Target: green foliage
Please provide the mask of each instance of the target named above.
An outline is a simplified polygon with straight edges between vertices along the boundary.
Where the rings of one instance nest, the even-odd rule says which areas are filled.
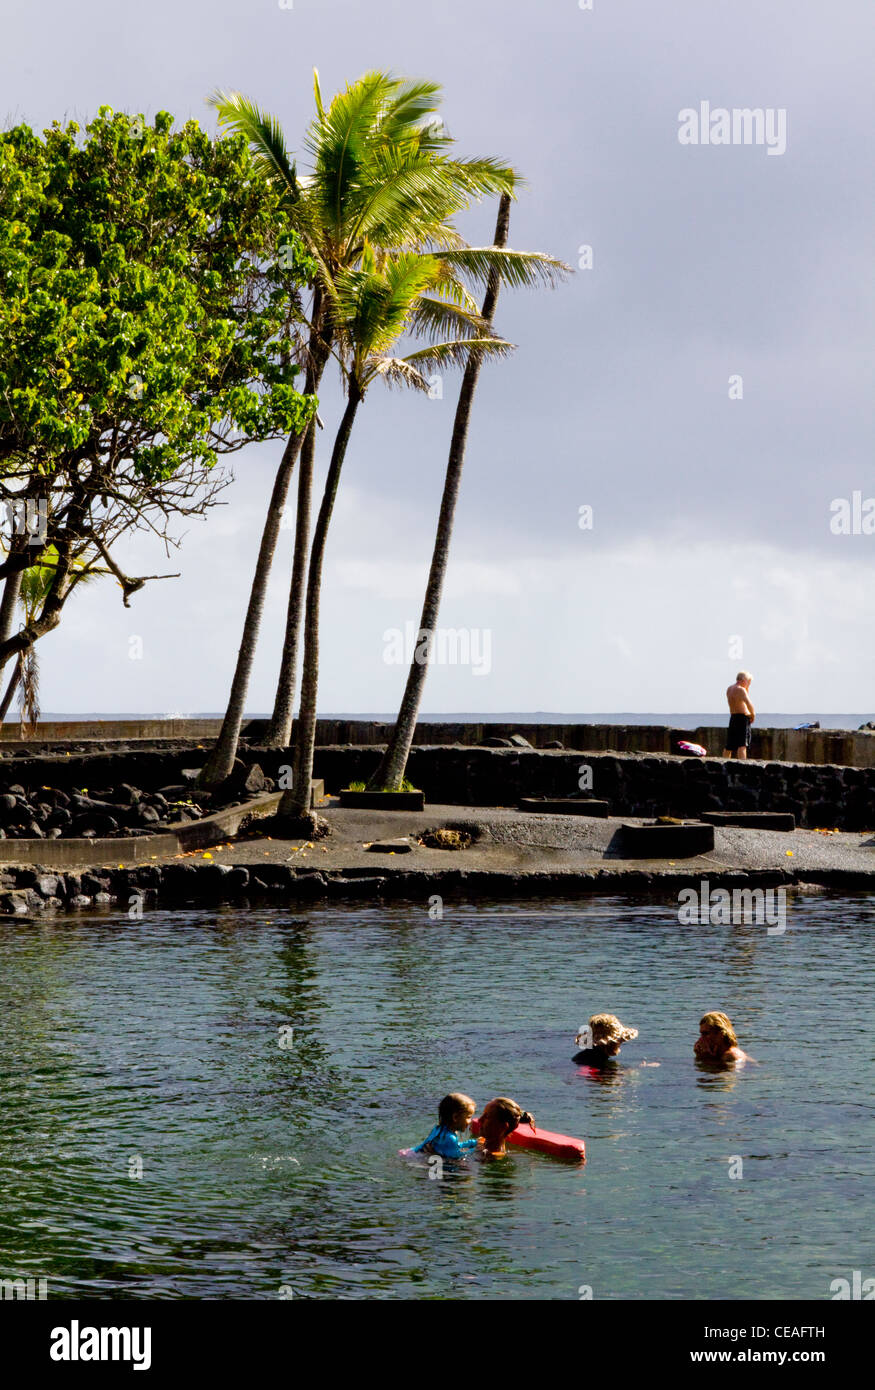
[[[421,372],[430,367],[464,365],[475,346],[482,355],[504,355],[510,347],[493,337],[464,281],[466,276],[475,284],[494,270],[511,284],[553,283],[567,272],[562,263],[541,254],[467,247],[452,219],[477,199],[497,193],[512,194],[521,180],[512,168],[493,158],[458,159],[452,152],[453,141],[437,116],[442,92],[435,83],[407,81],[385,72],[368,72],[340,92],[325,106],[316,74],[315,84],[316,114],[303,141],[313,172],[299,176],[277,120],[239,93],[215,92],[212,101],[224,129],[248,141],[260,172],[275,191],[307,246],[327,309],[327,329],[345,367],[363,392],[378,374],[391,384],[427,387]],[[435,346],[400,359],[388,355],[407,332]]]
[[[40,137],[24,125],[0,134],[0,465],[49,476],[85,458],[112,470],[120,461],[149,487],[167,480],[186,462],[207,465],[246,436],[259,440],[301,428],[315,410],[315,401],[296,392],[290,354],[298,287],[314,268],[271,189],[256,174],[243,139],[214,141],[193,121],[174,134],[172,117],[159,112],[153,125],[103,108],[82,135],[77,124],[54,125]]]
[[[379,788],[369,788],[364,781],[357,781],[349,783],[347,790],[354,792],[368,790],[390,794],[396,792],[414,792],[420,790],[413,785],[408,779],[401,779],[396,786]]]
[[[58,553],[55,546],[49,545],[41,553],[39,563],[28,568],[22,574],[19,595],[20,602],[27,624],[36,618],[44,605],[54,585],[58,564]],[[70,566],[71,573],[67,581],[68,587],[88,582],[109,571],[94,566],[95,555],[87,555],[73,560]]]

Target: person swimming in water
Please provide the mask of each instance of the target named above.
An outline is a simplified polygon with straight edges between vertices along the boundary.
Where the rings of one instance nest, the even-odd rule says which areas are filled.
[[[441,1100],[438,1111],[438,1122],[423,1142],[411,1148],[410,1153],[436,1154],[445,1159],[463,1159],[470,1150],[478,1148],[477,1138],[463,1139],[459,1138],[468,1128],[478,1108],[472,1098],[462,1093],[450,1093]]]
[[[588,1026],[580,1030],[575,1039],[576,1043],[584,1043],[583,1049],[576,1054],[571,1061],[578,1065],[585,1065],[600,1069],[605,1067],[610,1060],[617,1056],[623,1043],[637,1038],[639,1030],[625,1027],[615,1015],[604,1013],[591,1016]]]
[[[479,1121],[480,1156],[486,1160],[506,1156],[506,1138],[523,1122],[535,1128],[534,1117],[509,1097],[496,1097],[485,1106]]]
[[[708,1065],[726,1067],[754,1060],[739,1047],[737,1037],[731,1021],[726,1014],[718,1011],[713,1011],[705,1014],[700,1021],[700,1035],[694,1046],[694,1052],[697,1060]]]

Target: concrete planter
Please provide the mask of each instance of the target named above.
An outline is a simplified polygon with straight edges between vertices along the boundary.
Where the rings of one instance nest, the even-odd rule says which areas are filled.
[[[355,791],[345,788],[340,791],[339,795],[341,807],[353,809],[378,810],[396,810],[423,811],[425,804],[424,791],[418,790],[402,792],[396,791],[385,792],[375,791]]]
[[[632,824],[624,823],[622,827],[622,851],[625,856],[635,858],[685,858],[707,853],[714,850],[714,825],[699,821],[690,821],[675,825],[663,825],[655,823]]]
[[[518,807],[521,811],[532,812],[539,812],[543,814],[563,814],[592,817],[606,818],[609,813],[609,805],[607,801],[594,799],[533,797],[520,799]]]
[[[707,811],[702,813],[701,819],[716,826],[734,826],[782,831],[793,831],[796,827],[795,815],[788,812],[752,812],[730,811],[723,812]]]

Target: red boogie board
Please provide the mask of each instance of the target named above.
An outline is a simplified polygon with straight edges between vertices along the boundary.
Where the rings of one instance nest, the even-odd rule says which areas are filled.
[[[545,1153],[551,1156],[573,1162],[585,1162],[585,1142],[579,1139],[541,1129],[535,1130],[529,1124],[522,1123],[505,1139],[507,1144]],[[476,1135],[479,1131],[479,1119],[475,1118],[470,1124],[471,1132]]]

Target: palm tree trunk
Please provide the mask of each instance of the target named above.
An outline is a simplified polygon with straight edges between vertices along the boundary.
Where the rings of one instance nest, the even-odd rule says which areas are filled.
[[[199,779],[201,786],[216,787],[230,775],[237,753],[244,710],[270,573],[280,531],[282,515],[294,466],[312,426],[312,421],[303,433],[290,436],[277,473],[265,522],[228,704],[217,744],[207,759]],[[313,295],[307,365],[304,392],[313,396],[318,389],[331,346],[331,332],[326,323],[322,293],[317,285]]]
[[[315,419],[311,424],[304,441],[299,468],[294,554],[283,649],[273,711],[264,740],[267,747],[286,748],[290,743],[293,717],[298,650],[303,609],[311,518],[311,505],[316,433]]]
[[[6,690],[0,703],[0,728],[6,718],[10,706],[21,676],[20,653],[19,658],[16,662],[8,683]]]
[[[470,415],[482,361],[478,353],[472,353],[466,365],[456,410],[437,529],[415,651],[421,651],[420,643],[425,639],[424,651],[430,650],[437,621],[449,556],[449,550],[464,461]],[[428,669],[427,661],[417,660],[415,654],[410,668],[398,716],[383,758],[369,783],[371,789],[394,789],[402,783],[411,748]],[[511,197],[505,193],[500,200],[493,246],[500,248],[507,246]],[[491,325],[498,299],[499,277],[496,270],[489,275],[481,312],[483,318]]]
[[[282,516],[292,472],[303,442],[303,432],[289,437],[276,475],[264,526],[229,699],[218,741],[206,761],[199,778],[200,785],[207,788],[218,786],[230,775],[237,753],[246,700],[270,572],[278,540]]]
[[[290,823],[311,820],[310,811],[311,785],[315,739],[319,660],[319,611],[321,580],[327,536],[343,463],[356,413],[362,397],[355,382],[351,380],[348,400],[336,436],[310,552],[305,611],[303,663],[299,714],[296,729],[292,787],[284,793],[278,808],[277,819]]]

